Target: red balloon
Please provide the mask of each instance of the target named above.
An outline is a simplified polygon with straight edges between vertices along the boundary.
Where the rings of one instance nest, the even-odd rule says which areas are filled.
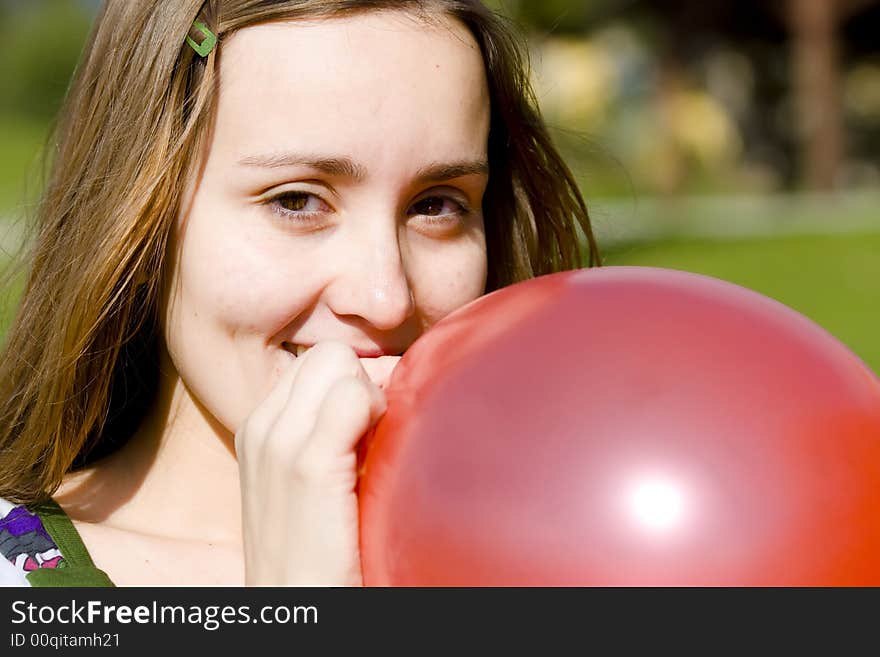
[[[388,388],[388,409],[367,444],[359,486],[363,575],[367,586],[546,586],[880,585],[880,382],[862,362],[821,327],[781,304],[744,288],[703,276],[654,268],[611,267],[547,275],[488,294],[441,321],[412,346],[396,369]]]

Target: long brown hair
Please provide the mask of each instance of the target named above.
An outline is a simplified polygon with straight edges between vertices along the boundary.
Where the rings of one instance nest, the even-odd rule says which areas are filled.
[[[15,502],[32,503],[55,491],[66,473],[129,438],[149,407],[157,388],[158,311],[167,242],[181,203],[181,181],[197,165],[216,105],[217,59],[224,38],[246,26],[273,21],[326,17],[376,10],[408,10],[427,18],[445,15],[458,19],[472,31],[484,57],[491,100],[489,151],[491,173],[484,200],[489,269],[487,291],[542,274],[600,263],[587,209],[570,172],[551,142],[533,97],[521,43],[506,23],[476,0],[157,0],[150,2],[107,0],[96,22],[61,113],[50,154],[52,167],[35,219],[26,289],[6,339],[0,370],[0,495]],[[219,38],[219,45],[204,59],[185,43],[188,33],[199,43],[203,37],[192,25],[197,17]],[[587,257],[583,258],[579,231],[585,237]]]

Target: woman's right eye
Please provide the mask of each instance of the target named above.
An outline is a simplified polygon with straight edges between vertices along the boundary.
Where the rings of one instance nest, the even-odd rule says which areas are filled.
[[[320,222],[325,214],[332,210],[321,198],[314,194],[302,191],[287,191],[270,198],[267,202],[272,210],[287,222],[311,227]]]
[[[307,192],[297,191],[292,191],[283,193],[271,199],[282,209],[289,212],[307,212],[325,211],[327,208],[323,201],[315,195]]]

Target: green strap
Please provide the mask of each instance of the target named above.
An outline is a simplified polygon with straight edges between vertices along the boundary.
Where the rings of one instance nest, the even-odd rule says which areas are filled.
[[[58,568],[42,568],[31,571],[25,576],[33,587],[110,587],[115,586],[106,573],[95,566],[77,530],[65,512],[53,499],[49,498],[46,502],[34,508],[34,512],[39,516],[47,532],[55,542],[64,559]]]

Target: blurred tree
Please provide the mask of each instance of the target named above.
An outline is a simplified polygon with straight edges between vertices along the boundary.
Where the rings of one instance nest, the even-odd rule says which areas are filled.
[[[751,108],[737,116],[745,135],[745,157],[772,166],[789,186],[798,184],[808,188],[829,190],[839,183],[848,139],[842,113],[843,95],[841,81],[844,56],[841,38],[845,25],[858,15],[877,15],[878,0],[656,0],[597,0],[578,2],[555,1],[502,3],[539,30],[585,33],[606,21],[622,21],[637,29],[656,57],[656,111],[662,122],[672,99],[702,74],[700,68],[712,54],[726,49],[743,55],[755,75]],[[674,189],[682,183],[683,159],[675,155],[668,157],[670,189]],[[880,53],[876,18],[870,31],[874,53]]]
[[[849,16],[873,3],[874,0],[788,0],[784,15],[792,35],[792,74],[798,121],[798,132],[801,143],[801,173],[803,181],[808,187],[825,190],[833,189],[839,180],[844,146],[844,129],[841,104],[842,94],[841,84],[839,35],[841,26]]]
[[[486,0],[487,5],[504,14],[523,21],[532,26],[559,34],[581,33],[585,30],[598,26],[609,17],[620,13],[625,6],[635,4],[637,0]]]

